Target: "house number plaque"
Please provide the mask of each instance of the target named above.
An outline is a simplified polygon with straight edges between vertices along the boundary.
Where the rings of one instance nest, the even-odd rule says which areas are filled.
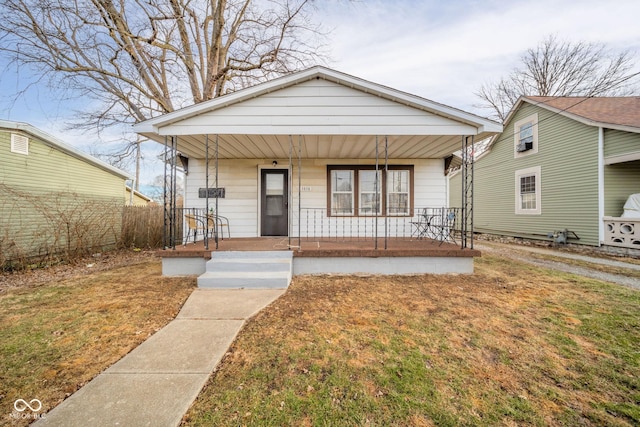
[[[224,187],[222,188],[199,188],[199,198],[225,198],[225,189]]]

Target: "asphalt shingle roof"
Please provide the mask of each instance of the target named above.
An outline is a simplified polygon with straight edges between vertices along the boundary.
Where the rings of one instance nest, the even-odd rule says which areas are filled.
[[[542,104],[583,118],[598,123],[640,128],[640,97],[553,97],[529,96],[524,98],[535,104]]]

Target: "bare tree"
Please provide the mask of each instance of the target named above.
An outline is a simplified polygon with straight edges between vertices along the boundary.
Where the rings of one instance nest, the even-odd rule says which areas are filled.
[[[634,71],[634,63],[630,52],[614,53],[607,49],[604,45],[581,42],[573,43],[558,40],[556,36],[548,36],[534,49],[528,49],[521,59],[521,66],[514,69],[507,77],[501,78],[499,82],[483,85],[476,94],[482,101],[477,107],[490,110],[492,118],[504,121],[506,116],[520,96],[622,96],[637,92],[636,83],[639,72]]]
[[[264,80],[304,68],[322,59],[322,30],[310,19],[314,0],[3,0],[0,4],[0,52],[10,64],[28,67],[52,87],[92,101],[70,125],[75,128],[101,130],[108,126],[138,122],[195,103],[199,103]]]

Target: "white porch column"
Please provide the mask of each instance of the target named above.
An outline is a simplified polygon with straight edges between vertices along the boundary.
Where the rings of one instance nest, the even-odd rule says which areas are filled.
[[[605,239],[604,232],[604,131],[602,127],[599,127],[598,132],[598,227],[599,245],[603,244]]]

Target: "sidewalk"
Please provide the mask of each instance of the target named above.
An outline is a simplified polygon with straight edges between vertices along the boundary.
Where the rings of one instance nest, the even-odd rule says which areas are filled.
[[[195,289],[175,319],[122,359],[99,375],[47,414],[33,425],[38,426],[163,426],[177,426],[246,321],[284,293],[286,289]]]

